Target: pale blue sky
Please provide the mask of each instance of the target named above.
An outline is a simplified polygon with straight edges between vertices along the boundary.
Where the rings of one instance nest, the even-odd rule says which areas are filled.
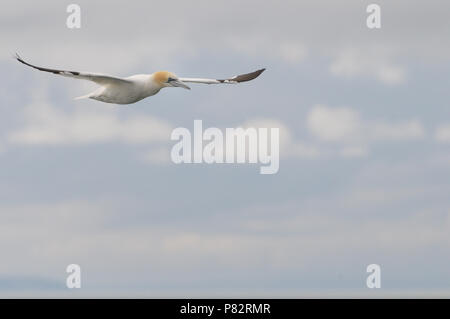
[[[449,296],[450,278],[450,108],[449,101],[450,39],[449,5],[439,1],[378,1],[382,9],[382,30],[367,30],[365,7],[373,1],[141,1],[77,1],[82,10],[82,29],[70,30],[65,27],[66,7],[70,3],[3,1],[0,14],[1,65],[0,106],[0,296],[140,296],[144,297],[333,296],[408,295],[421,296]],[[170,162],[170,131],[177,126],[192,128],[194,119],[202,119],[205,127],[236,127],[247,123],[280,126],[282,137],[280,169],[277,175],[259,175],[259,165],[176,165]],[[96,85],[39,72],[15,62],[10,56],[17,51],[33,64],[57,68],[105,73],[125,76],[165,69],[186,77],[226,77],[264,67],[268,70],[255,81],[236,86],[192,86],[192,90],[166,89],[157,95],[130,106],[116,106],[88,100],[72,101]],[[72,292],[65,288],[65,267],[74,262],[82,267],[82,290]],[[376,292],[365,288],[366,266],[373,263],[382,265],[382,288]]]

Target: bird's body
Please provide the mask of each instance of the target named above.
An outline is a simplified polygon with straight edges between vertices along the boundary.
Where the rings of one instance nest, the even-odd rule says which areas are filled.
[[[157,94],[162,88],[154,82],[152,75],[139,74],[141,75],[135,75],[125,78],[129,83],[114,83],[102,86],[90,94],[78,98],[76,99],[89,98],[107,103],[122,104],[129,104],[137,102],[147,97]]]
[[[123,78],[100,74],[71,71],[65,71],[40,67],[27,63],[16,54],[16,59],[21,63],[39,70],[69,77],[88,80],[92,81],[100,85],[98,89],[86,95],[76,98],[81,99],[88,98],[108,103],[121,104],[131,104],[158,93],[163,87],[181,87],[187,89],[191,89],[184,83],[187,82],[209,84],[229,83],[230,84],[249,81],[259,76],[265,69],[263,69],[250,73],[236,76],[225,80],[193,78],[178,78],[175,74],[165,71],[160,71],[150,74],[139,74]]]

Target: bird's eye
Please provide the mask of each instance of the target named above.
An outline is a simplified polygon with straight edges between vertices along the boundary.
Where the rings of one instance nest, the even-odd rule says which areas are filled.
[[[174,80],[176,79],[169,77],[167,81],[169,83],[172,81],[176,81]]]

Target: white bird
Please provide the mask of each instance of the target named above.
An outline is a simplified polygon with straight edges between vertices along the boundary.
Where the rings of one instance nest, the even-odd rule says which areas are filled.
[[[252,80],[259,76],[265,69],[261,69],[251,73],[239,75],[228,79],[183,78],[179,78],[175,74],[165,71],[160,71],[150,74],[142,74],[134,75],[124,78],[100,74],[72,71],[68,71],[52,69],[40,67],[27,63],[18,54],[14,57],[21,63],[39,70],[77,79],[83,79],[93,81],[101,86],[96,90],[86,95],[75,98],[80,99],[89,98],[108,103],[123,104],[131,104],[158,93],[162,88],[169,87],[181,87],[187,89],[191,88],[185,84],[187,82],[209,84],[233,84]]]

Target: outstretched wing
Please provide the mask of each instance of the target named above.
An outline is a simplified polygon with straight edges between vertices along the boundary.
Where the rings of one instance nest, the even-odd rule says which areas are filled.
[[[126,79],[100,74],[71,71],[59,70],[47,68],[39,67],[31,64],[25,61],[16,53],[15,58],[20,62],[26,65],[41,71],[49,72],[55,74],[63,76],[70,77],[78,79],[83,79],[92,81],[100,85],[133,83]]]
[[[222,83],[231,84],[249,81],[254,79],[258,77],[261,73],[265,71],[265,69],[261,69],[254,72],[249,73],[235,76],[231,78],[227,79],[217,79],[195,78],[179,78],[180,81],[185,82],[197,83],[210,84],[220,84]]]

